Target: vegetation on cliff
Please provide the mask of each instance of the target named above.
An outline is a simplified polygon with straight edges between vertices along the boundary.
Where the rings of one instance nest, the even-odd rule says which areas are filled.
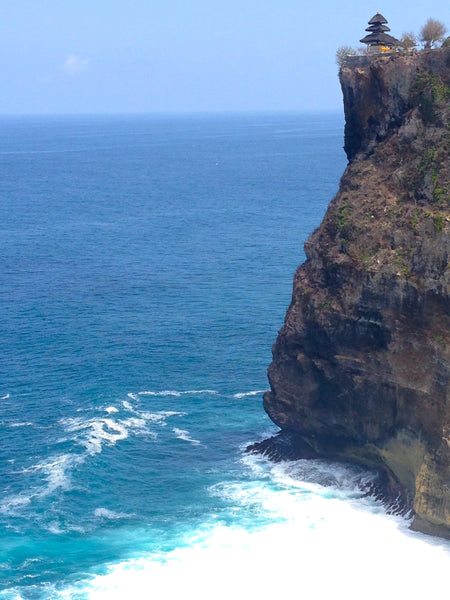
[[[367,149],[349,146],[348,150],[353,160],[342,180],[338,205],[327,222],[329,232],[339,244],[339,260],[350,260],[366,271],[390,270],[398,276],[412,280],[421,278],[420,262],[423,255],[423,241],[441,243],[439,236],[444,230],[448,221],[450,190],[450,107],[450,69],[434,73],[424,66],[413,72],[408,96],[401,97],[401,103],[406,104],[400,127],[394,122],[382,142],[378,139],[380,135],[374,115],[364,115],[370,125],[361,135]],[[418,64],[417,60],[396,59],[400,66]],[[379,78],[379,69],[384,67],[373,62],[371,76]],[[370,140],[371,127],[375,133]],[[400,115],[394,115],[395,122]],[[362,157],[356,154],[362,151]]]

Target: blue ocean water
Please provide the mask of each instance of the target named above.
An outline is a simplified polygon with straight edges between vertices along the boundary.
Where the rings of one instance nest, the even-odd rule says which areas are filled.
[[[349,598],[379,598],[390,579],[390,590],[412,598],[443,591],[450,562],[450,544],[407,531],[408,520],[386,515],[377,501],[361,497],[356,481],[362,474],[353,467],[316,461],[296,461],[277,464],[244,453],[246,445],[276,432],[261,406],[271,348],[289,303],[294,269],[303,259],[303,241],[320,222],[345,167],[342,116],[335,114],[252,115],[152,117],[21,117],[0,119],[0,159],[2,178],[0,205],[0,344],[0,528],[0,599],[92,598],[230,598],[269,598],[284,592],[300,596]],[[417,573],[414,583],[403,575],[405,569]]]

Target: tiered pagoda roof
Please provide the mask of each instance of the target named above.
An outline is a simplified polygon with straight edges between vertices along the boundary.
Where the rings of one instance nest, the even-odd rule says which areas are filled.
[[[391,48],[398,45],[400,41],[385,32],[391,29],[386,25],[387,21],[383,15],[378,12],[368,21],[369,27],[365,29],[370,33],[360,40],[361,43],[364,43],[370,46],[381,46]]]

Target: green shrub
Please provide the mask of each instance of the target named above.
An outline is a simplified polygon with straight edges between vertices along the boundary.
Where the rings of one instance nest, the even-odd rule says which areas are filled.
[[[435,215],[433,219],[433,223],[435,232],[438,233],[442,231],[444,227],[445,223],[445,219],[444,215]]]

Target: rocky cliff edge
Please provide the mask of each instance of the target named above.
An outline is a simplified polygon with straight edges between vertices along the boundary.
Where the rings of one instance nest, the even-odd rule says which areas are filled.
[[[270,389],[264,396],[264,406],[271,419],[283,430],[281,436],[262,445],[258,450],[278,451],[283,445],[298,456],[318,456],[348,460],[380,470],[386,493],[393,499],[398,493],[404,507],[414,509],[413,529],[450,538],[450,301],[449,290],[450,210],[450,48],[414,54],[349,58],[339,71],[345,110],[345,150],[350,161],[321,225],[305,243],[306,261],[295,273],[292,300],[273,349],[273,361],[268,370]]]

